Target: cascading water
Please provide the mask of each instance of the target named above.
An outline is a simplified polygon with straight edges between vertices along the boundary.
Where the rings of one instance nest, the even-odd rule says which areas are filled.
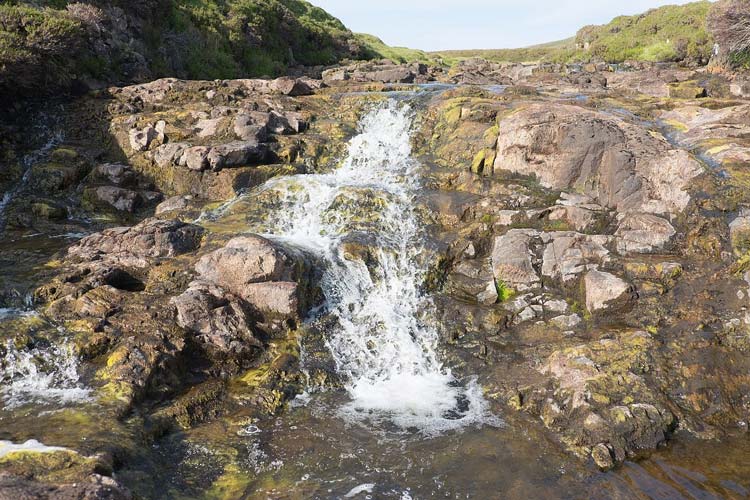
[[[78,359],[67,345],[57,345],[19,350],[9,342],[5,347],[5,355],[0,361],[0,381],[3,387],[0,391],[4,405],[7,409],[18,407],[31,403],[42,404],[65,405],[87,401],[91,391],[80,384],[78,369]]]
[[[429,434],[487,421],[487,405],[476,382],[461,385],[441,363],[437,354],[438,332],[429,322],[430,300],[419,291],[427,269],[420,263],[424,242],[413,201],[419,185],[416,170],[418,164],[411,156],[410,134],[413,113],[410,106],[391,100],[370,112],[362,119],[360,133],[351,140],[346,158],[341,167],[329,174],[304,175],[276,178],[252,195],[270,194],[280,201],[280,210],[269,217],[271,221],[267,236],[284,240],[316,252],[327,263],[321,285],[326,298],[326,312],[334,316],[337,324],[328,335],[327,343],[340,374],[344,376],[352,401],[341,410],[349,417],[388,420],[403,428],[415,427]],[[352,257],[350,248],[363,240],[369,255],[367,259]]]
[[[79,360],[71,347],[64,340],[57,343],[48,341],[40,342],[36,346],[19,348],[9,339],[4,345],[0,345],[0,408],[11,409],[31,404],[60,406],[87,401],[91,391],[82,385],[79,374]],[[0,332],[6,325],[5,321],[21,320],[25,318],[38,319],[37,313],[27,310],[0,308]]]

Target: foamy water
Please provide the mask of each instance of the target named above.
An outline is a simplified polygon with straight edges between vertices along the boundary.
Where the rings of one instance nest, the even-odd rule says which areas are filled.
[[[438,332],[429,319],[433,304],[419,289],[427,272],[421,261],[424,239],[412,201],[419,186],[416,161],[411,157],[410,137],[413,112],[409,107],[392,100],[362,117],[359,134],[349,142],[347,156],[340,168],[329,174],[282,177],[271,180],[259,191],[272,192],[279,201],[279,209],[270,215],[269,236],[315,251],[327,264],[320,284],[326,298],[326,310],[337,318],[337,325],[330,330],[327,342],[338,371],[344,377],[351,400],[340,412],[347,418],[389,421],[403,428],[417,428],[428,435],[492,420],[480,388],[474,381],[460,382],[442,365],[437,352]],[[347,254],[347,241],[365,239],[370,257],[366,263]]]
[[[79,373],[79,361],[72,348],[63,341],[58,344],[52,343],[42,346],[18,348],[10,340],[0,350],[4,354],[0,359],[0,399],[7,410],[33,403],[43,405],[64,406],[89,400],[91,391],[81,383]],[[14,309],[0,309],[0,320],[37,315],[32,311],[25,311]]]

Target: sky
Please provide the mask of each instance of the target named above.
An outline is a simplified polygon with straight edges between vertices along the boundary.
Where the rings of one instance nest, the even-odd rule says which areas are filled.
[[[309,0],[314,4],[323,8],[338,18],[353,31],[374,34],[390,45],[430,50],[498,48],[514,48],[563,39],[574,35],[580,27],[591,24],[605,24],[618,15],[641,13],[650,8],[668,4],[684,4],[691,0],[577,0],[350,0]]]

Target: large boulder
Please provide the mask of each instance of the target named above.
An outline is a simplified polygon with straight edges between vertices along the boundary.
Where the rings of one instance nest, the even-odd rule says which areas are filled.
[[[497,153],[494,165],[495,171],[504,170],[525,175],[534,175],[544,187],[556,190],[574,189],[588,195],[602,206],[620,211],[638,211],[660,214],[681,212],[691,200],[687,189],[691,180],[703,171],[699,163],[685,151],[675,149],[664,139],[653,135],[646,129],[611,116],[572,105],[558,105],[553,108],[540,104],[532,104],[502,120],[498,127],[502,132],[497,139]]]
[[[310,269],[305,257],[287,248],[283,248],[267,239],[256,235],[235,237],[223,247],[202,257],[194,267],[202,280],[215,284],[248,302],[255,310],[267,317],[277,317],[297,320],[302,313],[303,305],[310,302],[312,292],[308,289]]]

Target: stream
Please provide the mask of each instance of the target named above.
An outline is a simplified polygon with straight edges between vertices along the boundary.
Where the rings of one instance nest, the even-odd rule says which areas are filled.
[[[246,232],[254,232],[313,254],[324,265],[320,285],[325,301],[308,320],[305,329],[323,333],[326,350],[341,381],[341,390],[311,385],[293,401],[285,413],[229,435],[220,420],[201,425],[188,439],[184,433],[170,433],[144,452],[143,462],[125,464],[114,476],[144,498],[213,498],[207,492],[222,475],[224,463],[200,442],[202,436],[221,436],[220,441],[236,452],[243,467],[221,485],[228,498],[412,499],[423,498],[587,498],[700,499],[749,498],[750,470],[745,462],[750,450],[747,440],[707,443],[679,435],[674,445],[637,464],[630,462],[613,472],[601,473],[591,465],[570,456],[540,428],[517,415],[506,415],[486,397],[475,379],[458,375],[445,363],[441,349],[442,327],[435,319],[435,305],[422,286],[437,254],[422,218],[418,199],[422,166],[412,155],[412,131],[416,105],[406,92],[376,105],[364,116],[340,166],[331,172],[278,177],[201,216],[199,222],[209,227],[244,223]],[[23,349],[9,344],[2,351],[0,426],[0,452],[26,438],[29,449],[46,449],[33,440],[37,414],[92,404],[91,391],[81,380],[79,362],[65,345],[65,332],[52,325],[43,325],[58,341]],[[11,321],[34,321],[34,311],[0,308],[0,327]],[[34,424],[20,432],[5,425],[16,419]],[[303,340],[303,366],[309,360]]]

